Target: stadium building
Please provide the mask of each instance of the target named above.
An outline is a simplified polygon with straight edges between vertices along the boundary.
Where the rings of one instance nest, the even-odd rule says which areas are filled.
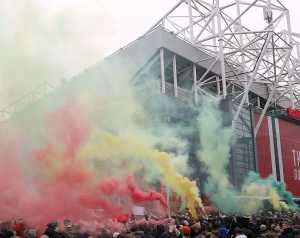
[[[110,71],[126,69],[127,77],[131,77],[131,83],[138,88],[147,109],[170,124],[185,123],[193,126],[203,95],[214,100],[222,99],[220,106],[223,113],[224,124],[233,126],[236,139],[232,146],[229,169],[231,182],[238,188],[249,171],[257,171],[263,178],[272,175],[279,181],[285,182],[288,190],[292,192],[295,198],[300,198],[300,110],[300,81],[299,60],[300,52],[298,39],[300,35],[292,32],[290,21],[289,10],[277,0],[234,0],[230,1],[208,0],[181,0],[147,32],[141,37],[65,83],[57,90],[48,84],[43,84],[31,93],[5,108],[1,111],[2,119],[6,120],[16,114],[26,106],[33,103],[41,104],[40,99],[46,95],[50,97],[66,92],[82,90],[82,81],[89,78],[92,83],[102,77],[110,78]],[[192,164],[199,144],[196,130],[184,135],[190,142],[190,159]],[[203,175],[200,164],[194,178],[202,179]],[[89,87],[93,88],[93,83]]]

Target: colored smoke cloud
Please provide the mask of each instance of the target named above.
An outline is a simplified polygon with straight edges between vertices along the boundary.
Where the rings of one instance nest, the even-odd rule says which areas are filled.
[[[229,180],[227,169],[230,157],[230,147],[234,140],[231,126],[226,128],[223,124],[221,111],[218,108],[218,103],[207,100],[204,100],[200,111],[198,122],[200,133],[201,148],[198,154],[198,158],[207,168],[208,177],[205,186],[205,191],[220,210],[230,213],[251,214],[255,213],[259,209],[263,207],[263,200],[269,200],[275,209],[280,209],[285,207],[281,200],[287,201],[290,208],[299,209],[297,205],[293,201],[291,193],[287,192],[283,183],[278,182],[272,177],[265,179],[260,178],[256,173],[252,172],[247,176],[240,191],[233,187]]]
[[[87,141],[90,131],[84,114],[75,115],[73,113],[84,112],[77,103],[68,103],[54,111],[48,114],[48,121],[45,125],[49,127],[49,133],[53,132],[53,137],[49,139],[49,143],[34,152],[26,158],[22,155],[23,148],[26,144],[26,137],[20,135],[11,128],[1,128],[0,173],[1,171],[0,188],[2,192],[0,197],[1,207],[0,219],[5,220],[13,218],[23,217],[30,225],[34,225],[40,228],[52,220],[69,218],[75,221],[95,221],[93,210],[102,209],[100,218],[114,218],[128,213],[134,203],[158,201],[164,208],[166,204],[166,198],[158,192],[141,190],[132,176],[115,178],[109,177],[103,179],[97,177],[95,171],[89,168],[86,161],[82,161],[76,157],[80,148]],[[25,158],[31,165],[30,170],[26,170],[22,162]],[[128,201],[123,204],[113,199],[120,196]]]
[[[128,109],[117,110],[107,102],[107,98],[100,93],[100,97],[82,94],[78,97],[65,95],[50,102],[45,102],[28,112],[21,112],[3,127],[0,128],[1,133],[0,166],[1,172],[0,187],[3,192],[0,199],[3,208],[0,217],[1,221],[19,217],[24,218],[28,224],[41,228],[51,220],[68,218],[83,224],[96,224],[93,229],[101,226],[98,221],[102,223],[111,219],[118,219],[126,217],[131,213],[131,208],[136,204],[153,207],[153,203],[159,203],[162,210],[166,210],[167,202],[164,195],[156,191],[155,187],[158,183],[168,187],[187,201],[187,205],[195,216],[197,206],[202,206],[197,185],[179,173],[173,160],[172,156],[155,148],[160,139],[146,130],[143,123],[136,123],[135,117],[145,117],[144,113],[131,97],[129,89],[127,96],[122,99],[121,106],[130,105]],[[110,120],[115,116],[111,113],[119,112],[118,120]],[[123,120],[128,123],[126,128],[119,122]],[[100,102],[100,111],[96,104]],[[113,99],[114,95],[108,95]]]
[[[95,144],[89,144],[81,151],[81,157],[84,158],[98,160],[109,158],[116,161],[122,159],[125,163],[129,163],[128,158],[135,164],[143,163],[147,175],[153,173],[157,174],[156,180],[161,182],[179,195],[186,199],[188,206],[193,214],[196,215],[195,205],[202,207],[202,203],[199,197],[199,192],[196,184],[177,172],[176,168],[172,162],[172,158],[166,153],[153,149],[135,138],[131,136],[117,136],[106,133],[99,133],[95,142]]]
[[[127,214],[135,203],[160,204],[163,211],[166,204],[165,196],[155,191],[159,184],[166,186],[184,198],[194,214],[196,206],[201,206],[197,185],[182,174],[188,174],[186,143],[169,125],[152,121],[151,113],[145,112],[142,100],[137,99],[135,90],[129,82],[132,77],[128,68],[103,63],[104,67],[98,65],[89,68],[73,80],[59,83],[61,78],[68,78],[102,57],[112,38],[113,28],[102,1],[92,0],[87,5],[85,1],[32,1],[15,4],[16,0],[3,0],[0,11],[3,17],[0,21],[2,43],[0,47],[3,57],[0,66],[1,99],[3,106],[15,100],[38,84],[48,81],[62,85],[48,97],[24,108],[21,106],[6,125],[0,127],[0,166],[1,172],[0,187],[4,193],[0,197],[2,203],[0,220],[22,217],[30,224],[41,226],[54,219],[68,218],[88,224],[99,220],[99,216],[105,220]],[[103,210],[96,215],[94,210]],[[109,77],[105,72],[113,72]]]

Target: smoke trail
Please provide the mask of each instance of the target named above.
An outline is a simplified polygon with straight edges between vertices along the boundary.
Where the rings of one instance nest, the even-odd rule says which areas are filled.
[[[89,144],[88,147],[84,148],[80,154],[80,158],[97,158],[101,159],[106,158],[114,158],[124,159],[129,158],[137,163],[140,161],[146,162],[145,166],[146,170],[151,172],[153,169],[160,174],[157,177],[160,181],[182,197],[186,199],[187,205],[190,209],[193,215],[196,216],[196,210],[195,206],[199,206],[202,207],[202,203],[199,197],[199,192],[195,183],[190,181],[189,179],[179,174],[171,161],[173,161],[168,154],[151,148],[134,138],[128,136],[124,137],[122,136],[117,136],[103,132],[97,135],[97,140],[94,140],[95,144]],[[147,162],[152,164],[147,166]]]
[[[227,168],[230,156],[230,147],[233,139],[232,132],[232,128],[223,126],[222,115],[218,108],[218,104],[207,100],[204,100],[202,105],[198,122],[199,124],[201,148],[198,154],[199,160],[203,162],[207,168],[208,177],[205,186],[205,191],[221,211],[232,213],[253,214],[259,209],[263,207],[263,198],[270,201],[274,208],[278,209],[282,208],[281,199],[286,200],[291,208],[298,209],[296,205],[292,200],[292,196],[289,192],[285,191],[285,187],[283,183],[279,183],[272,177],[265,179],[263,179],[253,172],[249,173],[240,191],[236,190],[229,181],[228,177]]]
[[[205,186],[205,190],[218,207],[224,209],[224,211],[229,212],[236,210],[235,206],[237,205],[236,200],[236,194],[232,189],[226,171],[229,160],[229,156],[232,134],[231,128],[224,128],[222,124],[222,116],[220,112],[217,108],[217,105],[207,100],[206,99],[201,108],[198,124],[199,122],[200,137],[201,149],[199,153],[199,159],[207,166],[208,176]]]
[[[68,102],[62,107],[48,114],[47,126],[50,136],[48,144],[32,153],[27,159],[23,157],[22,147],[26,145],[25,137],[21,136],[10,128],[1,128],[0,132],[0,170],[1,174],[0,183],[1,194],[0,201],[2,205],[0,219],[4,220],[22,216],[29,224],[41,228],[50,220],[70,218],[76,221],[94,221],[93,209],[103,209],[100,218],[105,219],[123,216],[130,211],[130,207],[134,202],[159,201],[166,206],[165,198],[159,193],[152,191],[142,191],[132,178],[107,178],[103,180],[86,162],[77,158],[80,147],[87,143],[90,132],[88,122],[84,116],[84,110],[77,104]],[[125,205],[114,201],[114,196],[121,196],[129,201]],[[27,172],[20,162],[23,158],[32,165]],[[83,114],[74,116],[74,112],[79,112]],[[62,118],[66,119],[67,124],[62,123]],[[46,208],[47,212],[43,212]]]
[[[161,194],[157,192],[153,191],[148,192],[144,192],[138,188],[138,187],[132,176],[130,177],[128,177],[127,181],[128,185],[128,189],[130,192],[132,199],[134,202],[153,201],[157,200],[160,201],[161,204],[166,207],[167,206],[167,202],[165,197]]]
[[[283,200],[287,202],[290,208],[294,209],[299,211],[299,206],[294,202],[292,194],[286,190],[285,184],[282,182],[277,181],[273,176],[269,176],[268,178],[264,179],[260,178],[259,175],[253,172],[250,172],[248,176],[246,178],[244,185],[244,187],[249,187],[251,183],[252,184],[259,184],[262,188],[262,186],[267,187],[272,191],[268,192],[270,193],[270,197],[275,208],[281,208],[282,204],[282,203],[278,202],[278,200]],[[278,196],[280,198],[275,198]]]

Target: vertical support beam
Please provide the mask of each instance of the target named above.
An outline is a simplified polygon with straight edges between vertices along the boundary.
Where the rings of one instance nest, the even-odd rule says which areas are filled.
[[[244,44],[244,34],[239,34],[240,45],[241,57],[241,65],[244,72],[246,71],[245,55]],[[241,15],[240,0],[236,0],[237,14],[237,16],[239,16]],[[241,18],[239,18],[238,23],[238,32],[243,32],[242,22]],[[245,88],[247,86],[246,79],[247,77],[245,75],[241,76],[243,77],[244,82],[243,84]],[[246,102],[249,106],[249,96],[247,92]]]
[[[236,85],[232,84],[232,93],[234,96],[235,92],[235,86]]]
[[[187,0],[188,2],[189,19],[189,23],[190,39],[191,43],[193,44],[195,43],[194,36],[194,28],[193,23],[194,25],[193,21],[192,8],[192,0]]]
[[[211,25],[212,29],[212,32],[215,37],[213,38],[213,42],[214,50],[217,52],[218,47],[216,37],[216,29],[215,16],[216,12],[214,11],[213,10],[211,14],[212,16],[212,21],[211,19],[212,27]],[[215,9],[215,4],[216,4],[214,0],[214,7]]]
[[[195,64],[193,64],[193,75],[194,91],[194,97],[195,103],[197,106],[198,102],[198,96],[197,81],[197,69]]]
[[[254,163],[253,164],[254,173],[258,171],[258,166],[257,153],[257,149],[256,138],[254,133],[255,127],[255,112],[252,107],[250,107],[249,114],[250,114],[251,130],[252,146]]]
[[[221,90],[220,83],[220,79],[218,75],[217,77],[217,90],[218,98],[221,94]]]
[[[164,95],[166,92],[166,88],[165,75],[165,71],[164,56],[164,50],[162,47],[160,50],[160,57],[161,73],[161,91]]]
[[[276,155],[277,151],[275,143],[276,139],[275,141],[276,134],[274,134],[273,125],[273,117],[268,116],[267,118],[268,122],[269,142],[270,140],[269,147],[270,145],[271,162],[272,174],[275,179],[277,179],[276,161]]]
[[[173,60],[173,74],[174,90],[174,96],[177,97],[178,97],[178,89],[177,74],[177,65],[176,56],[174,53]]]
[[[268,45],[273,34],[272,32],[268,32],[268,34],[267,39],[266,39],[257,61],[254,69],[250,79],[244,91],[243,97],[240,103],[233,120],[236,121],[238,118],[242,108],[247,98],[247,96],[249,92],[253,82],[256,76],[257,72],[259,68],[263,58],[265,55],[267,48]]]
[[[300,59],[300,46],[299,45],[300,43],[297,43],[296,47],[297,51],[297,58]]]
[[[279,122],[278,118],[277,117],[274,121],[274,129],[276,137],[276,141],[277,151],[278,152],[277,155],[278,155],[277,159],[278,172],[280,179],[281,182],[285,183],[285,180],[283,171],[282,150],[280,133]]]
[[[295,100],[292,99],[294,98],[293,91],[293,86],[291,82],[293,77],[293,72],[292,67],[289,62],[287,62],[288,70],[288,80],[290,96],[290,106],[293,108],[295,108]],[[288,33],[288,40],[289,44],[293,47],[292,45],[293,43],[292,37],[292,33],[290,17],[289,10],[285,10],[285,14],[286,18]],[[299,55],[298,56],[299,58]]]
[[[227,90],[226,75],[225,69],[224,50],[224,38],[223,40],[224,34],[222,30],[221,21],[220,3],[219,5],[219,1],[221,0],[216,0],[217,21],[218,28],[218,32],[219,50],[219,58],[220,62],[222,79],[223,97],[225,99],[227,95]]]

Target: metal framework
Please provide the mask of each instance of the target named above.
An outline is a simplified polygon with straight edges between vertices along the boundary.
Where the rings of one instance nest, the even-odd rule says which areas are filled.
[[[264,116],[271,108],[280,109],[290,107],[300,109],[300,39],[300,34],[292,33],[289,11],[279,0],[181,0],[154,25],[145,35],[159,27],[163,28],[207,54],[207,58],[200,58],[190,66],[192,73],[194,102],[198,102],[199,94],[206,94],[211,96],[207,91],[207,86],[215,88],[217,98],[231,95],[234,102],[239,104],[234,118],[236,122],[243,107],[251,104],[262,109],[261,116],[255,130],[257,132]],[[172,60],[173,76],[173,85],[169,85],[165,76],[164,47],[159,50],[161,81],[161,92],[166,93],[173,87],[175,97],[181,97],[183,89],[178,86],[179,74],[185,71],[178,72],[178,58],[175,54]],[[21,106],[35,101],[55,88],[45,83],[26,96],[19,99],[14,103],[0,111],[0,120],[5,120]],[[204,72],[199,73],[197,69],[199,62],[204,62],[209,65]],[[210,71],[217,66],[219,70],[219,74],[211,76]]]
[[[158,27],[162,27],[211,56],[206,59],[199,59],[199,61],[208,61],[210,65],[201,77],[197,79],[195,66],[193,67],[194,83],[193,87],[195,100],[197,102],[199,94],[207,84],[215,84],[219,94],[224,98],[229,94],[233,95],[233,100],[240,104],[234,116],[234,122],[238,119],[241,109],[246,105],[252,104],[256,106],[261,106],[261,100],[265,100],[261,115],[256,128],[257,132],[264,116],[270,108],[300,108],[300,70],[299,58],[300,54],[299,45],[300,34],[292,33],[289,11],[280,1],[276,0],[181,0],[150,29],[148,33]],[[208,80],[204,78],[216,64],[220,65],[220,75]],[[162,73],[162,92],[165,92],[164,72]],[[161,50],[161,67],[163,71],[163,50]],[[176,72],[176,58],[174,58],[173,67]],[[177,91],[177,84],[174,75],[174,85]],[[235,89],[240,89],[237,93]]]

